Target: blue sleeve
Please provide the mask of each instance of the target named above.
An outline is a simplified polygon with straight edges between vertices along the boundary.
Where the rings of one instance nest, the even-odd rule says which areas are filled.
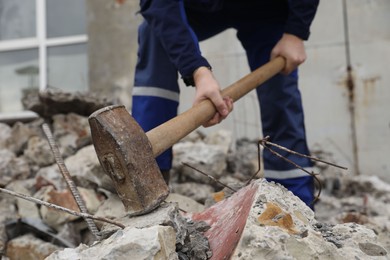
[[[319,2],[319,0],[289,0],[288,2],[289,6],[289,10],[287,24],[286,22],[285,32],[295,35],[299,37],[304,40],[308,40],[310,33],[310,26],[313,20],[316,13]]]
[[[200,66],[210,66],[208,62],[201,54],[197,37],[189,25],[185,13],[183,0],[141,0],[141,13],[160,41],[163,47],[166,51],[171,61],[176,67],[183,78],[192,77],[193,72]]]

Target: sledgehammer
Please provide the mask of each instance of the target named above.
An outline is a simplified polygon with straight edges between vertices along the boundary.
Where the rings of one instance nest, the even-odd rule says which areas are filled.
[[[129,216],[146,214],[156,208],[169,194],[169,190],[163,178],[155,160],[156,157],[187,135],[212,118],[216,112],[216,108],[209,100],[205,100],[181,114],[170,120],[145,133],[125,108],[121,105],[109,106],[96,111],[89,117],[92,139],[99,161],[104,170],[110,177],[118,194],[122,201]],[[285,65],[285,58],[277,57],[221,91],[223,96],[229,96],[236,101],[281,71]]]

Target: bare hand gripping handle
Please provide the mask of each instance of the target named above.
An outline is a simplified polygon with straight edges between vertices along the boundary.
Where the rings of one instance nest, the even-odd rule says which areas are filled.
[[[216,109],[210,100],[206,100],[202,102],[163,124],[147,132],[146,134],[152,146],[154,156],[156,157],[187,135],[212,118],[216,112]],[[281,71],[285,66],[285,59],[281,57],[277,57],[244,77],[223,90],[222,92],[222,96],[229,96],[235,101],[236,101]]]

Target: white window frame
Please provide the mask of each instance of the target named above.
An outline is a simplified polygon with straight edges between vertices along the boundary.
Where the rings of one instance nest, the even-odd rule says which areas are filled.
[[[33,49],[38,49],[39,54],[38,58],[39,66],[39,90],[42,91],[47,88],[47,49],[50,47],[71,45],[76,44],[87,43],[88,39],[88,35],[77,35],[52,38],[48,39],[46,33],[47,24],[46,13],[46,0],[35,0],[36,14],[36,37],[32,38],[26,38],[15,40],[10,40],[0,41],[0,52]],[[20,111],[22,112],[8,113],[0,113],[0,121],[10,121],[36,118],[38,116],[34,113],[29,111]]]

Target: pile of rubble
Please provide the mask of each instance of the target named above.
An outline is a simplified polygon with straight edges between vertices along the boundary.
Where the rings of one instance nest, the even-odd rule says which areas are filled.
[[[92,234],[83,218],[24,200],[0,192],[0,253],[3,259],[128,259],[174,259],[222,259],[228,257],[239,259],[387,259],[390,251],[390,209],[387,205],[390,201],[390,185],[374,176],[351,176],[344,172],[318,165],[317,170],[324,188],[315,213],[290,192],[280,185],[268,182],[258,176],[248,185],[244,185],[258,169],[258,145],[256,140],[239,140],[234,142],[230,132],[222,131],[205,136],[198,132],[192,134],[174,146],[174,167],[171,173],[170,195],[160,207],[148,214],[135,217],[127,217],[124,208],[109,179],[100,166],[92,144],[87,116],[70,111],[54,114],[26,123],[17,122],[12,125],[0,124],[0,187],[76,211],[78,207],[61,174],[41,126],[44,121],[50,125],[67,167],[85,202],[89,213],[95,216],[115,220],[126,228],[100,221],[95,221],[102,237],[100,241]],[[213,181],[199,172],[213,176],[218,182]]]

